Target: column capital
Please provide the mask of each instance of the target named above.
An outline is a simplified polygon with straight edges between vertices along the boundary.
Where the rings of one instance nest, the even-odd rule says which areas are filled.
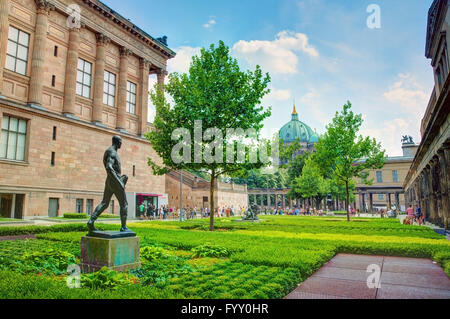
[[[69,31],[72,32],[74,31],[79,32],[81,29],[86,27],[85,23],[81,22],[80,21],[78,25],[76,22],[73,26],[69,26]]]
[[[129,49],[123,46],[121,46],[119,50],[120,52],[120,56],[123,57],[127,57],[131,55],[132,55],[133,52]]]
[[[163,76],[167,76],[168,74],[167,70],[161,68],[157,70],[156,74],[160,76],[163,75]]]
[[[108,45],[111,41],[111,39],[102,33],[96,33],[97,46],[104,46]]]
[[[51,11],[55,10],[55,6],[53,4],[46,0],[35,0],[37,8],[37,13],[47,14],[48,15],[50,11]]]
[[[147,69],[151,66],[151,62],[148,60],[144,58],[140,58],[140,68],[147,68]]]

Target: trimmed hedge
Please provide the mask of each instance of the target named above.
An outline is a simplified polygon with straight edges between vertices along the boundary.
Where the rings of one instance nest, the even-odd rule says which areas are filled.
[[[64,213],[63,216],[63,218],[68,219],[85,219],[89,218],[88,214],[84,213]]]
[[[31,235],[44,233],[55,232],[66,232],[87,231],[87,227],[85,223],[81,224],[66,224],[47,226],[37,226],[35,225],[31,226],[17,227],[13,226],[5,227],[0,227],[0,237],[3,236]],[[112,230],[117,228],[117,225],[96,224],[96,227],[101,230]]]

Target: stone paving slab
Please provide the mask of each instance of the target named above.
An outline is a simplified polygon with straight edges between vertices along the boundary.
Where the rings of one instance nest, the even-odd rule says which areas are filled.
[[[423,273],[421,274],[397,273],[387,272],[383,271],[381,275],[381,284],[392,284],[413,287],[431,288],[440,289],[445,289],[450,291],[450,280],[449,280],[441,275]]]
[[[392,285],[383,283],[377,293],[377,299],[450,299],[450,290],[427,288],[396,285]]]
[[[441,267],[429,259],[376,256],[365,256],[346,254],[339,254],[288,295],[284,299],[450,299],[450,280]],[[380,279],[380,287],[371,289],[367,285],[367,279],[372,273],[367,272],[367,266],[374,264],[380,265],[381,274]]]
[[[314,294],[324,296],[333,296],[329,299],[335,299],[338,297],[348,299],[374,299],[376,295],[376,289],[368,289],[366,282],[335,279],[317,277],[313,276],[307,280],[297,289],[285,299],[298,299],[291,297],[296,296],[301,297],[303,292],[304,293]]]

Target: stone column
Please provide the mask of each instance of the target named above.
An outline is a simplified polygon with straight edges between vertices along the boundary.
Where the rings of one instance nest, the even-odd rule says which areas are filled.
[[[363,193],[359,192],[358,197],[359,195],[359,209],[360,213],[363,213],[364,211],[364,202],[363,195],[364,197]],[[346,212],[348,209],[347,207]]]
[[[369,207],[370,213],[373,213],[374,209],[373,208],[373,194],[371,193],[369,193]]]
[[[284,210],[286,206],[285,203],[285,195],[283,194],[281,195],[282,199],[282,206],[283,210]]]
[[[76,88],[77,70],[78,62],[80,39],[80,28],[74,27],[69,29],[69,44],[68,48],[66,66],[65,79],[64,96],[63,113],[65,116],[75,118],[75,106]]]
[[[426,209],[428,216],[427,216],[430,221],[433,221],[433,213],[431,199],[431,192],[432,194],[431,185],[431,168],[428,164],[424,169],[425,184],[426,190],[426,197],[425,201]]]
[[[96,33],[97,44],[97,48],[95,68],[94,82],[93,103],[93,111],[92,122],[98,125],[102,125],[103,104],[104,82],[105,63],[106,53],[106,47],[110,42],[110,38],[101,33]]]
[[[292,210],[293,206],[293,203],[292,198],[289,198],[289,206]]]
[[[147,133],[148,113],[148,102],[149,94],[148,96],[149,87],[148,89],[149,83],[149,75],[150,63],[148,60],[141,58],[140,61],[141,86],[140,101],[140,110],[141,108],[140,117],[140,134],[142,138]]]
[[[165,77],[168,73],[167,71],[163,69],[159,69],[157,72],[157,82],[160,89],[164,92],[164,85]]]
[[[9,0],[0,0],[0,98],[4,97],[3,96],[3,69],[5,65],[6,57],[7,44],[9,31],[9,23],[8,19],[9,13]]]
[[[29,105],[40,108],[42,107],[42,100],[44,77],[44,68],[46,52],[46,48],[48,24],[48,18],[50,10],[55,10],[55,6],[47,1],[45,0],[36,0],[37,10],[35,30],[33,50],[31,60],[31,69],[28,100]]]
[[[164,92],[164,86],[165,76],[169,73],[165,70],[163,69],[159,69],[157,73],[157,81],[159,88],[163,90]]]
[[[116,128],[120,130],[126,130],[126,103],[128,71],[128,58],[132,53],[132,51],[124,47],[120,47],[120,67],[118,88],[117,109],[117,117]]]

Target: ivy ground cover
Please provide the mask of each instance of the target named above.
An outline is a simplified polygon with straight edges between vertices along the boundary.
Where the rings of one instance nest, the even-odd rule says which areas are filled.
[[[142,268],[125,273],[119,273],[105,269],[95,274],[81,274],[80,288],[68,288],[66,270],[69,265],[79,263],[81,237],[85,235],[84,225],[61,225],[45,228],[21,227],[20,234],[36,234],[37,239],[17,241],[0,241],[0,298],[226,298],[282,298],[294,289],[335,255],[342,252],[348,253],[431,258],[438,262],[450,276],[450,241],[426,227],[401,225],[398,220],[354,218],[350,223],[343,218],[282,216],[262,216],[261,223],[236,223],[233,218],[216,220],[216,232],[207,231],[209,220],[198,220],[182,222],[148,222],[128,225],[140,236]],[[1,227],[0,234],[9,236],[18,230]],[[116,229],[116,225],[99,225],[103,229]]]

